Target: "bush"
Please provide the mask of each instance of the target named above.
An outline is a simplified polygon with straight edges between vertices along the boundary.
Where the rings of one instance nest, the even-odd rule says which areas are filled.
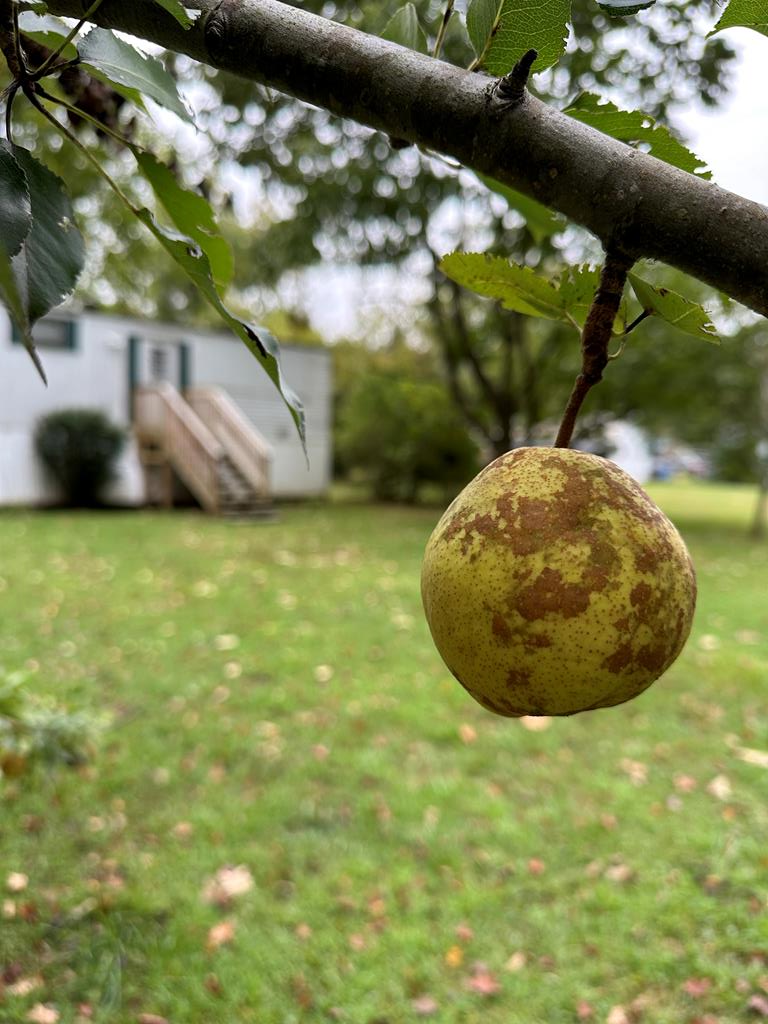
[[[0,675],[0,779],[21,775],[40,765],[81,765],[92,757],[98,737],[107,724],[106,718],[87,711],[70,712],[50,698],[34,697],[25,690],[25,677],[20,673],[12,673],[6,676]]]
[[[103,488],[114,479],[116,463],[125,442],[124,431],[111,423],[101,411],[85,409],[73,409],[54,412],[42,418],[38,423],[34,438],[35,448],[46,469],[61,491],[65,504],[75,507],[80,506],[91,507],[99,504]]]
[[[341,408],[336,442],[342,463],[350,470],[354,470],[372,485],[374,496],[380,500],[415,502],[423,484],[435,484],[455,488],[466,483],[478,469],[478,450],[442,386],[430,381],[406,379],[398,376],[366,374],[352,386]]]

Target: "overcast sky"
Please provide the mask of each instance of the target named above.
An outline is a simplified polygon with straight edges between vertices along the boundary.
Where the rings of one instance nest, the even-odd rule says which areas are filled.
[[[729,97],[714,112],[681,111],[677,119],[678,125],[688,138],[692,149],[708,163],[718,184],[751,199],[768,205],[768,38],[747,29],[731,29],[722,34],[739,53],[738,71]]]

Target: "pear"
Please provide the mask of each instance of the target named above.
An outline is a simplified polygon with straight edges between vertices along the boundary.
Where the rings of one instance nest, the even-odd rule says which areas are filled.
[[[516,448],[492,462],[462,491],[444,513],[427,543],[422,570],[422,597],[428,625],[437,648],[450,671],[482,706],[503,716],[564,715],[620,704],[639,695],[675,661],[690,633],[696,598],[695,573],[686,546],[672,523],[628,474],[606,459],[565,448]]]

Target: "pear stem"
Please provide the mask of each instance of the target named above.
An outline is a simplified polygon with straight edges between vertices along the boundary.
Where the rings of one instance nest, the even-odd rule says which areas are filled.
[[[602,379],[603,372],[609,360],[608,350],[628,273],[634,261],[625,255],[608,251],[606,255],[599,283],[581,335],[582,359],[582,369],[576,379],[562,418],[554,446],[558,448],[569,448],[577,416],[589,390]]]

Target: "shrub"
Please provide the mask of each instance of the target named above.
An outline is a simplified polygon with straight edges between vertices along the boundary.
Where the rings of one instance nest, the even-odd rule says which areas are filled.
[[[85,763],[92,757],[98,737],[107,724],[106,718],[87,711],[69,711],[50,698],[32,696],[25,688],[25,677],[19,672],[0,676],[0,778],[18,776],[38,766],[59,764],[75,766]]]
[[[104,487],[114,479],[116,463],[125,441],[124,432],[110,422],[101,411],[87,409],[73,409],[54,412],[42,418],[38,423],[34,438],[35,448],[46,469],[60,490],[66,505],[91,507],[99,504]]]
[[[350,470],[354,470],[371,484],[376,499],[415,502],[423,484],[436,484],[454,488],[467,482],[478,469],[478,452],[459,415],[440,384],[429,381],[407,379],[392,375],[366,374],[353,384],[342,406],[336,442],[342,463]]]

